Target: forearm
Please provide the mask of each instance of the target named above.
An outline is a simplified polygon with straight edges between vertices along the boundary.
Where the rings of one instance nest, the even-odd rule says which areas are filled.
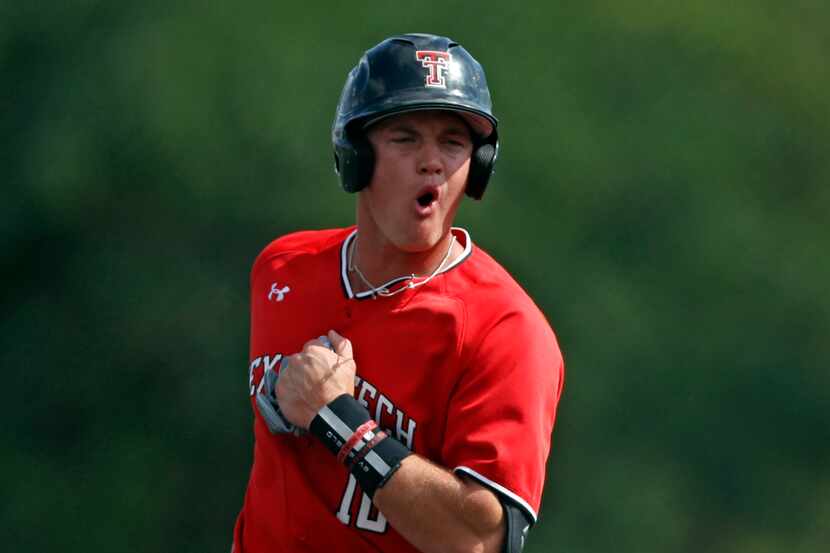
[[[403,537],[424,553],[443,552],[499,552],[503,543],[505,522],[501,505],[492,492],[473,482],[463,479],[417,455],[411,455],[404,460],[401,466],[385,485],[375,493],[374,502],[390,523]]]
[[[408,541],[423,552],[457,552],[496,553],[500,551],[505,531],[503,508],[496,495],[476,482],[458,477],[448,470],[412,453],[399,442],[379,430],[366,409],[353,398],[355,366],[350,343],[332,330],[328,335],[334,347],[334,352],[320,339],[309,341],[301,353],[289,357],[277,384],[277,396],[281,410],[288,421],[308,430],[348,467],[366,493],[373,495],[375,504],[394,528]]]

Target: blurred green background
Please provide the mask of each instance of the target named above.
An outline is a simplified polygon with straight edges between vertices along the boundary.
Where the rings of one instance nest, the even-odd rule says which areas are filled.
[[[464,44],[486,66],[503,137],[497,173],[483,202],[464,205],[459,222],[530,291],[557,330],[568,366],[539,525],[530,535],[529,552],[820,552],[830,545],[830,191],[830,73],[830,8],[826,2],[757,0],[676,3],[645,1],[334,3],[105,1],[0,3],[0,181],[4,193],[0,220],[3,266],[0,360],[5,377],[0,448],[0,542],[13,551],[227,551],[251,463],[250,407],[247,396],[248,270],[255,255],[271,238],[291,230],[350,225],[355,201],[337,188],[329,142],[330,121],[345,75],[365,49],[391,34],[417,31],[449,35]]]

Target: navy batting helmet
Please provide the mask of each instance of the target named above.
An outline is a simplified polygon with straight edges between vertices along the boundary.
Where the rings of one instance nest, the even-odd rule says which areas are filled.
[[[464,117],[472,131],[474,145],[466,191],[469,196],[478,199],[482,197],[496,160],[498,149],[497,118],[493,115],[490,95],[482,66],[461,46],[449,38],[424,34],[407,34],[389,38],[367,51],[348,76],[336,112],[332,133],[336,169],[346,192],[358,192],[371,181],[374,164],[374,153],[365,134],[366,127],[387,116],[410,111],[439,109],[453,111]]]

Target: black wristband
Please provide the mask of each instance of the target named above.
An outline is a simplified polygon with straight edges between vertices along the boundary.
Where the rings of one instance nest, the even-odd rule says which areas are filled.
[[[377,489],[383,486],[400,466],[401,461],[412,452],[397,440],[387,436],[372,446],[368,443],[361,441],[361,451],[349,455],[346,462],[364,492],[372,498]],[[359,427],[371,419],[367,410],[360,405],[354,397],[348,394],[343,394],[322,408],[311,422],[309,430],[314,436],[318,437],[333,454],[337,455]]]
[[[321,440],[324,445],[336,456],[342,447],[360,425],[366,422],[371,418],[367,410],[363,407],[350,394],[342,394],[321,409],[311,422],[309,426],[310,432]]]
[[[352,465],[351,472],[355,477],[361,488],[369,497],[373,497],[377,489],[382,488],[400,466],[403,459],[412,454],[410,450],[396,439],[387,436],[370,450],[365,455]]]

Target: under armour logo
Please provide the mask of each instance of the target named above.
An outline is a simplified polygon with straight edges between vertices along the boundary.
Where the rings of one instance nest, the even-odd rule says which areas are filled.
[[[421,51],[416,51],[416,59],[420,61],[422,66],[428,69],[428,73],[425,80],[425,86],[429,87],[446,88],[446,81],[445,76],[451,61],[451,55],[447,52],[423,50]]]
[[[276,301],[283,301],[285,295],[291,290],[287,285],[282,288],[278,288],[277,282],[273,282],[270,291],[268,294],[268,300],[273,302],[273,297],[276,296]]]

